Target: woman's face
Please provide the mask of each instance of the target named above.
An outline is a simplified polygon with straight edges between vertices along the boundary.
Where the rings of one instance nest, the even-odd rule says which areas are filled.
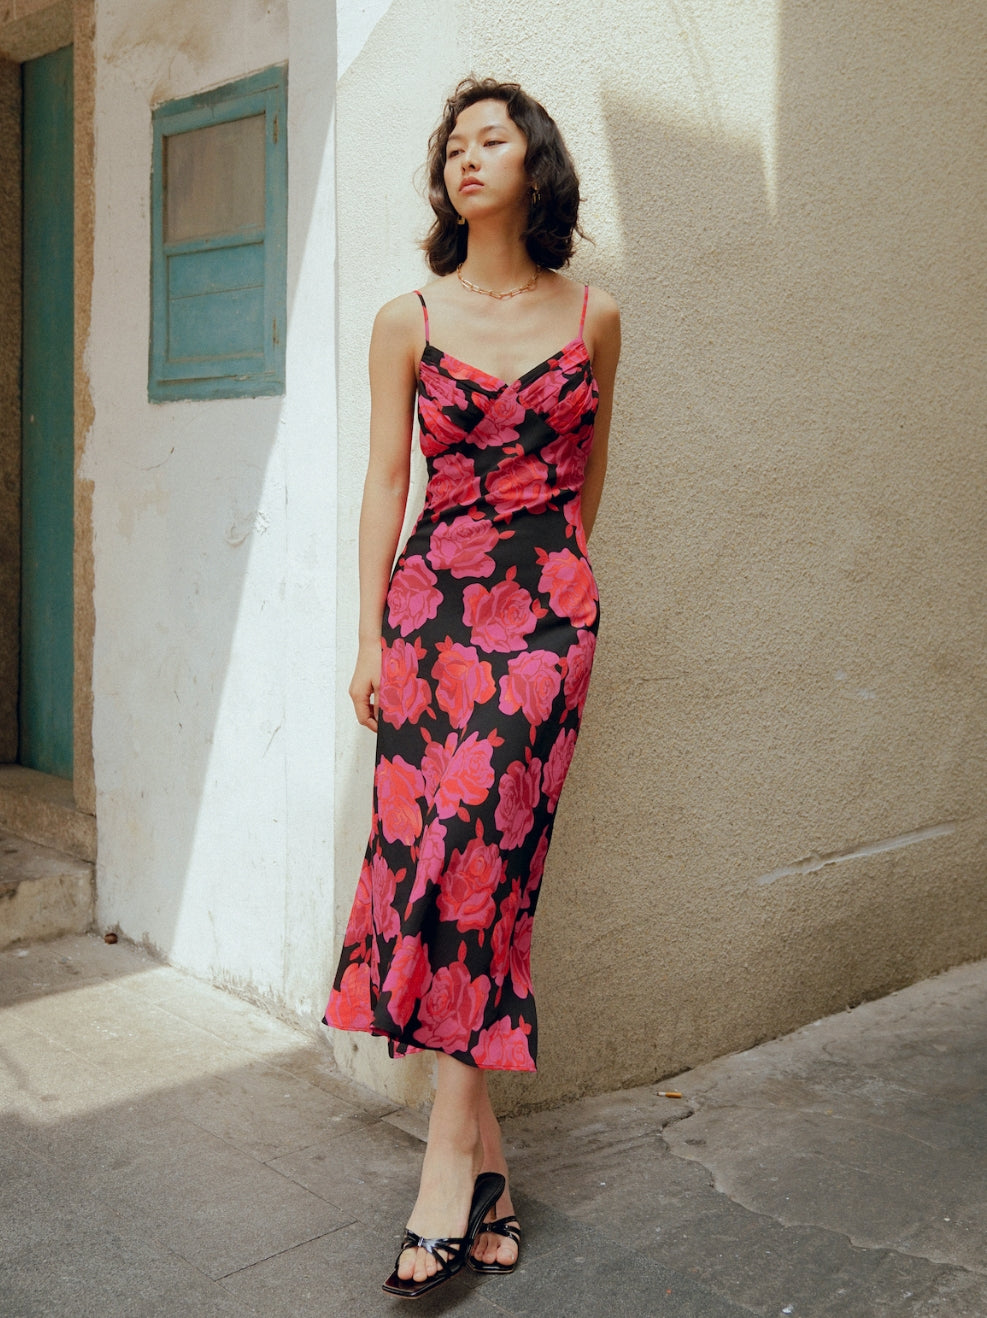
[[[470,105],[461,112],[447,142],[444,180],[449,198],[456,211],[468,220],[506,209],[519,209],[526,214],[531,185],[524,166],[527,149],[526,138],[510,117],[505,103],[498,100],[483,100]]]

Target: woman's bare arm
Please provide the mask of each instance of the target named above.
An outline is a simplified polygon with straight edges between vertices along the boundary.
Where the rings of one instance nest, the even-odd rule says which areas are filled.
[[[384,605],[391,570],[406,509],[410,477],[410,461],[416,379],[416,319],[408,296],[384,305],[375,321],[369,353],[371,400],[370,450],[360,515],[359,546],[360,607],[358,656],[349,691],[359,722],[376,733],[381,665],[380,643]]]
[[[616,304],[610,296],[594,288],[590,296],[592,319],[588,327],[587,341],[591,354],[599,396],[593,444],[586,472],[581,501],[583,525],[587,539],[591,534],[600,503],[606,473],[615,379],[621,346],[620,316]]]

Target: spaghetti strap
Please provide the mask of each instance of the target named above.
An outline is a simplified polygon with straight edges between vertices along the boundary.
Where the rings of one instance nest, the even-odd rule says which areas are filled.
[[[423,310],[425,332],[426,344],[430,342],[430,333],[428,312],[424,297],[420,291],[416,289],[414,291],[419,299]],[[584,308],[584,316],[585,314],[585,306]]]
[[[584,285],[584,293],[581,316],[579,325],[578,338],[582,340],[586,316],[589,292],[589,284]]]

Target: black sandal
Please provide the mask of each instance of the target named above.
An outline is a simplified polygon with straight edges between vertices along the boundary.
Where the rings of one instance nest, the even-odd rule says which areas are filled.
[[[406,1298],[416,1298],[446,1281],[462,1269],[477,1236],[484,1227],[483,1219],[507,1188],[505,1178],[497,1173],[482,1173],[476,1179],[466,1234],[458,1238],[424,1238],[406,1229],[394,1271],[383,1284],[383,1291]],[[436,1274],[417,1283],[413,1278],[403,1279],[398,1276],[397,1266],[402,1252],[413,1248],[421,1248],[434,1256],[439,1265]]]
[[[518,1255],[512,1263],[486,1262],[478,1260],[470,1253],[467,1262],[471,1269],[480,1274],[509,1274],[516,1268],[519,1256],[521,1239],[521,1226],[517,1217],[512,1214],[492,1221],[483,1223],[477,1235],[488,1233],[499,1235],[511,1240],[518,1246]]]

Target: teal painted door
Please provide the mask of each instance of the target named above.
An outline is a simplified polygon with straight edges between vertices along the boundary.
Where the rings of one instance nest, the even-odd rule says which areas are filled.
[[[73,321],[73,100],[72,47],[23,64],[24,199],[22,391],[22,561],[19,761],[26,766],[63,777],[72,777],[73,753]]]

